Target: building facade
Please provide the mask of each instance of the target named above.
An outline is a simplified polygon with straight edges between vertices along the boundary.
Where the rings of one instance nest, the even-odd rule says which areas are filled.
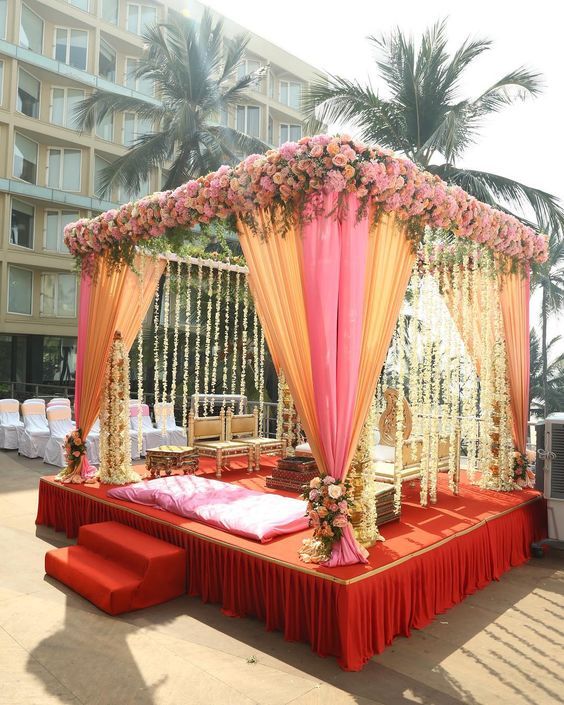
[[[197,20],[205,9],[201,3],[177,0],[166,2],[115,0],[0,0],[0,279],[0,394],[10,391],[6,382],[17,382],[25,393],[24,383],[73,385],[76,350],[78,288],[74,264],[63,243],[63,227],[78,218],[91,216],[137,196],[160,189],[161,175],[157,170],[138,195],[115,189],[109,201],[98,198],[100,172],[109,162],[124,153],[137,135],[152,128],[139,122],[132,113],[115,114],[90,133],[77,131],[74,121],[73,107],[95,89],[159,102],[151,86],[130,76],[143,50],[142,34],[146,25],[166,20],[173,13],[183,13]],[[274,146],[302,137],[301,95],[306,85],[316,77],[316,69],[252,33],[245,60],[239,69],[242,74],[267,65],[266,77],[247,94],[245,99],[217,119]],[[225,18],[224,32],[227,39],[247,30]]]

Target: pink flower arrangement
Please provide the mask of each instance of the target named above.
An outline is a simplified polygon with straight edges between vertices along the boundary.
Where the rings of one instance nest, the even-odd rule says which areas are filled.
[[[303,487],[303,498],[307,500],[307,516],[314,531],[314,539],[318,539],[323,545],[325,555],[329,556],[334,542],[339,540],[342,536],[342,532],[350,520],[350,509],[352,502],[349,496],[350,484],[337,479],[329,475],[324,475],[312,479],[309,484]]]
[[[520,262],[545,262],[548,255],[546,238],[511,216],[480,202],[456,186],[449,186],[438,177],[417,168],[410,160],[395,156],[387,150],[354,141],[347,135],[335,136],[320,135],[312,138],[304,137],[296,143],[289,142],[263,155],[252,155],[234,167],[223,166],[214,173],[189,182],[171,191],[156,193],[102,214],[90,220],[82,219],[65,227],[65,242],[71,253],[80,260],[107,252],[113,253],[114,259],[131,258],[135,246],[147,240],[164,235],[168,229],[179,226],[187,228],[234,216],[250,218],[257,208],[281,205],[299,211],[300,216],[311,218],[320,212],[320,206],[310,206],[311,195],[320,193],[357,194],[362,212],[371,207],[376,217],[380,212],[394,213],[398,219],[409,223],[411,233],[419,237],[424,226],[449,230],[457,237],[466,238]]]
[[[67,463],[67,467],[73,471],[77,469],[80,464],[82,457],[86,452],[86,444],[83,438],[81,429],[76,429],[68,434],[64,442],[65,458]]]

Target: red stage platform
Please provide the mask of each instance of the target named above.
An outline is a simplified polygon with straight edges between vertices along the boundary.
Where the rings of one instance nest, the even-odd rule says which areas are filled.
[[[40,479],[37,524],[51,526],[74,538],[82,524],[115,520],[187,549],[188,594],[219,604],[228,616],[254,616],[265,621],[267,630],[281,630],[287,640],[308,642],[318,655],[335,656],[343,669],[358,671],[371,656],[382,651],[398,635],[408,636],[411,629],[425,627],[436,616],[530,557],[530,543],[546,536],[546,510],[543,498],[534,490],[500,494],[479,490],[463,482],[458,498],[448,493],[445,476],[440,476],[438,505],[424,509],[419,506],[419,488],[406,486],[401,521],[383,526],[382,533],[387,540],[370,550],[369,564],[331,569],[301,563],[297,557],[298,547],[310,531],[277,538],[267,545],[254,542],[170,513],[106,497],[109,486],[85,485],[62,485],[49,476]],[[235,470],[224,474],[224,480],[267,492],[265,477],[272,472],[267,460],[258,474]]]

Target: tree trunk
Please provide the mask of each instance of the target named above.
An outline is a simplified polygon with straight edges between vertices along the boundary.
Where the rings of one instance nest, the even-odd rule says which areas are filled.
[[[542,338],[541,342],[542,346],[542,379],[543,397],[544,417],[548,416],[548,388],[547,375],[548,371],[547,350],[547,320],[548,316],[547,295],[546,289],[544,286],[543,289],[541,310],[542,326]]]

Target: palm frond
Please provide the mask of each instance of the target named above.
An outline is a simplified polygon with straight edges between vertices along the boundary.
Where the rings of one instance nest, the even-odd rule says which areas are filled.
[[[124,111],[134,112],[140,117],[157,121],[161,119],[166,115],[166,111],[163,107],[135,98],[98,91],[91,94],[77,104],[74,110],[74,119],[81,130],[92,130],[96,124],[100,124],[105,117],[112,113]]]

